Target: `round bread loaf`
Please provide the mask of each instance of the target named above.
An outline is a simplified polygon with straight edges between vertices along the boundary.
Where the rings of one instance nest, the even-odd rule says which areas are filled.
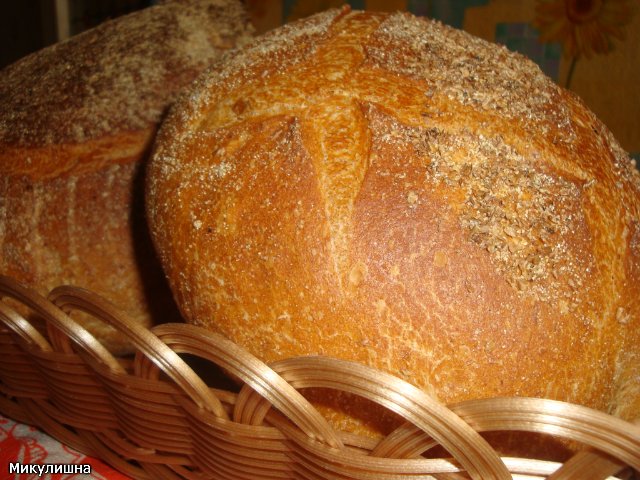
[[[557,86],[526,58],[447,26],[407,14],[379,14],[332,10],[271,32],[241,51],[235,52],[175,104],[160,131],[148,172],[147,209],[153,238],[176,299],[186,319],[222,333],[266,361],[301,355],[323,354],[362,362],[406,379],[445,402],[496,396],[535,396],[578,403],[628,418],[640,417],[640,175],[606,127],[574,95]]]
[[[237,42],[249,39],[251,30],[241,3],[235,0],[190,0],[169,2],[123,16],[22,59],[0,72],[0,272],[45,292],[61,284],[76,284],[106,296],[144,325],[156,319],[168,320],[174,304],[152,247],[144,215],[143,164],[163,113],[181,88]],[[86,324],[114,353],[127,348],[114,331],[98,322]]]

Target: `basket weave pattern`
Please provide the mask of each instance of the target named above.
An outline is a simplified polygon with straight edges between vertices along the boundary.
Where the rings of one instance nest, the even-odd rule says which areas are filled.
[[[99,458],[126,474],[139,479],[382,479],[503,479],[510,478],[587,479],[630,478],[640,470],[640,426],[584,407],[544,399],[522,398],[486,399],[445,406],[403,380],[359,364],[323,357],[297,357],[267,365],[230,341],[193,325],[167,324],[148,330],[134,323],[105,300],[80,288],[58,287],[45,298],[5,277],[0,277],[0,305],[0,412],[18,421],[34,425],[70,447]],[[335,431],[298,390],[309,387],[337,389],[367,398],[400,415],[406,423],[381,440]],[[541,432],[580,442],[588,447],[563,464],[531,459],[501,458],[479,433],[490,431],[520,431]],[[119,361],[71,318],[74,311],[83,311],[111,325],[128,337],[137,352],[131,363]],[[238,392],[211,388],[178,356],[184,352],[214,363],[242,383]],[[16,312],[16,302],[44,321],[47,334],[41,334],[28,319]],[[425,458],[422,454],[439,444],[450,454],[447,458]]]

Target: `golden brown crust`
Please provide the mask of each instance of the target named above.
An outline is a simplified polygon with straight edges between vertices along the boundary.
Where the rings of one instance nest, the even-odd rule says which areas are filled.
[[[115,163],[134,163],[148,152],[155,134],[156,126],[149,127],[133,131],[116,132],[80,143],[57,143],[39,146],[9,145],[3,145],[0,151],[0,174],[4,176],[26,177],[34,181],[44,181],[66,175],[82,176],[93,171],[97,171]]]
[[[60,284],[75,284],[104,295],[142,323],[178,318],[150,240],[144,216],[143,187],[144,163],[164,111],[182,88],[225,51],[249,38],[251,30],[241,3],[234,0],[188,0],[167,2],[106,23],[94,29],[36,53],[1,71],[0,79],[0,271],[39,289],[43,293]],[[126,350],[126,346],[102,325],[92,322],[88,326],[114,351]]]
[[[364,362],[398,375],[450,402],[489,396],[514,395],[554,398],[612,411],[626,418],[638,418],[638,378],[640,315],[638,307],[638,223],[640,216],[640,176],[609,132],[576,97],[556,86],[526,58],[443,25],[404,14],[388,15],[335,10],[271,33],[267,52],[260,53],[260,42],[227,59],[228,63],[179,100],[162,127],[149,170],[147,210],[156,246],[181,310],[188,320],[220,331],[267,361],[300,354],[325,354]]]

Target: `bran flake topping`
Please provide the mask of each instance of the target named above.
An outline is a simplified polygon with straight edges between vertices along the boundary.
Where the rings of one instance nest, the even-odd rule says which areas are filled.
[[[383,22],[367,49],[370,60],[382,68],[426,82],[429,86],[428,97],[436,94],[443,96],[467,106],[472,106],[480,111],[493,111],[502,117],[519,120],[546,133],[556,125],[565,132],[562,141],[570,142],[575,135],[571,126],[569,114],[560,102],[555,102],[561,90],[544,75],[536,64],[520,54],[435,21],[398,13],[391,16]]]
[[[570,291],[563,293],[564,298],[556,298],[562,284],[567,283],[574,290],[582,287],[585,270],[592,268],[593,260],[587,251],[577,255],[570,239],[584,220],[580,213],[581,189],[577,184],[543,168],[544,162],[525,157],[500,137],[488,137],[466,129],[450,131],[438,127],[416,128],[389,121],[383,141],[413,145],[416,155],[425,161],[425,189],[443,188],[447,191],[461,193],[462,201],[457,210],[460,225],[467,231],[470,240],[488,252],[492,261],[514,289],[542,301],[561,300],[564,309],[575,307]],[[578,262],[577,257],[587,258],[586,262]]]
[[[240,43],[249,37],[248,19],[240,2],[225,0],[190,0],[170,2],[145,9],[104,23],[90,30],[28,56],[0,71],[0,141],[6,144],[46,145],[54,143],[81,142],[116,131],[142,129],[158,122],[168,104],[176,94],[176,89],[190,80],[202,69],[217,59],[223,51],[233,47],[238,36]]]

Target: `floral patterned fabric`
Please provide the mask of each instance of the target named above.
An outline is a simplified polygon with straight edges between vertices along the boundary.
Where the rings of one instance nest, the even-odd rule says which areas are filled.
[[[77,480],[128,480],[129,478],[117,472],[97,459],[88,457],[61,444],[49,436],[30,426],[19,424],[0,415],[0,480]],[[90,465],[92,474],[88,475],[80,474],[49,474],[41,477],[37,474],[21,474],[9,473],[9,465],[17,462],[24,465],[62,464]]]

